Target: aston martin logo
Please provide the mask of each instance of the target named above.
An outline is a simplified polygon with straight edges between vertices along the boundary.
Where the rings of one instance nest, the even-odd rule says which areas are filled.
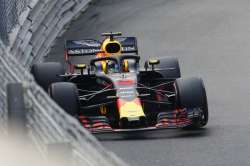
[[[80,45],[91,47],[99,47],[102,45],[96,41],[92,40],[81,40],[79,41],[74,41],[75,44]]]

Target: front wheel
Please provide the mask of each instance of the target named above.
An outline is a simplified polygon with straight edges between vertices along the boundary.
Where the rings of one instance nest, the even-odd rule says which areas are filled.
[[[191,109],[200,109],[201,111],[201,115],[192,119],[192,123],[189,127],[194,129],[203,127],[204,126],[208,123],[208,108],[206,92],[202,79],[198,78],[189,78],[187,79],[177,79],[175,83],[176,93],[176,101],[177,107]]]
[[[54,101],[70,115],[75,117],[79,115],[80,109],[80,104],[78,90],[75,84],[67,82],[56,82],[58,83],[53,83],[49,88],[49,94]]]

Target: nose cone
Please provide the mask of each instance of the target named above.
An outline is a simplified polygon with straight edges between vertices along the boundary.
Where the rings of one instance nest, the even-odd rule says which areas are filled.
[[[117,106],[119,111],[120,119],[125,118],[127,118],[129,120],[134,120],[138,119],[138,121],[140,117],[145,117],[145,115],[142,107],[141,102],[139,98],[134,98],[136,99],[129,101],[124,100],[126,99],[118,99],[117,102]]]

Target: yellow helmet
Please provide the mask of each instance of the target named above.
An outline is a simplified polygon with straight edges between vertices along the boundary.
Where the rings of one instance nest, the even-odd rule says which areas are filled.
[[[102,52],[103,50],[104,52],[103,54],[107,56],[114,55],[120,55],[122,51],[122,47],[120,42],[116,40],[113,39],[113,40],[109,38],[106,38],[103,42],[101,48]]]

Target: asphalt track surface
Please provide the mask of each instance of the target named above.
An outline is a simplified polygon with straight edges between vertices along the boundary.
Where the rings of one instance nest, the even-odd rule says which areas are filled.
[[[138,37],[140,55],[145,59],[149,57],[160,56],[173,56],[178,57],[181,65],[182,76],[185,77],[195,76],[202,77],[205,83],[209,102],[210,118],[209,123],[204,129],[196,131],[166,131],[159,133],[148,133],[143,136],[134,137],[127,139],[121,138],[101,139],[104,146],[111,150],[133,166],[237,166],[250,166],[250,160],[250,41],[250,0],[102,0],[94,3],[79,19],[72,23],[68,30],[63,36],[58,39],[47,60],[52,61],[63,61],[63,44],[65,39],[71,39],[94,38],[99,37],[100,33],[108,31],[121,31],[126,35]]]

